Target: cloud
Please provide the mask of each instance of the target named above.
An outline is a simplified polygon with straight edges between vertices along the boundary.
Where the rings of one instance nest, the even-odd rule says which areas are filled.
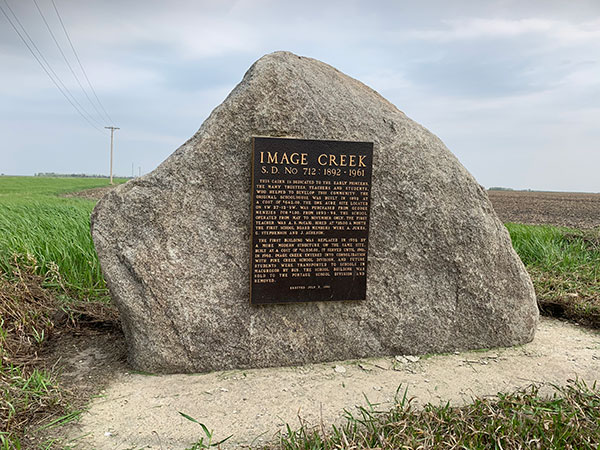
[[[442,20],[443,28],[401,31],[395,35],[406,40],[418,40],[444,42],[463,40],[510,38],[522,37],[527,35],[542,36],[564,45],[570,45],[586,43],[595,43],[600,41],[600,20],[587,21],[574,24],[565,21],[535,18],[511,19],[487,18],[465,18],[467,19]]]
[[[117,136],[119,156],[114,163],[119,173],[130,173],[132,163],[149,171],[197,130],[204,118],[233,88],[253,61],[274,50],[286,50],[320,59],[372,86],[407,114],[439,135],[483,184],[524,187],[581,189],[592,190],[597,177],[592,173],[600,163],[597,153],[600,85],[600,2],[580,0],[576,5],[556,0],[426,1],[411,4],[389,0],[372,3],[358,0],[285,2],[271,0],[203,1],[115,0],[80,2],[56,0],[76,47],[101,100],[121,129]],[[0,74],[0,129],[7,146],[0,149],[1,171],[24,174],[39,171],[81,172],[105,170],[108,140],[86,124],[57,92],[10,28],[0,26],[0,46],[5,64]],[[48,58],[59,66],[61,59],[32,3],[8,0]],[[64,67],[63,80],[78,93],[76,84]],[[41,8],[53,12],[48,0],[40,0]],[[553,170],[546,166],[556,164],[561,169]],[[556,179],[562,169],[566,176]]]

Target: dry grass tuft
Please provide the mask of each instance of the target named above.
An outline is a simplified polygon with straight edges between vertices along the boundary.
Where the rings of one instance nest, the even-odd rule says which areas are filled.
[[[15,256],[12,274],[0,274],[0,448],[19,448],[22,436],[29,425],[39,423],[63,412],[67,407],[67,401],[57,382],[55,374],[42,368],[37,354],[53,334],[85,324],[118,324],[118,317],[114,308],[102,302],[74,302],[66,296],[64,286],[61,293],[44,287],[47,282],[62,284],[61,277],[57,270],[48,272],[45,278],[36,274],[37,262],[31,255],[21,257]]]

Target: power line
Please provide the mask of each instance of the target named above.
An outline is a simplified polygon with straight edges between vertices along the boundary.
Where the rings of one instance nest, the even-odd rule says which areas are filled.
[[[97,126],[89,120],[82,111],[86,111],[77,100],[62,81],[39,49],[6,0],[4,2],[22,31],[29,40],[29,44],[4,9],[1,10],[17,34],[26,46],[41,67],[61,93],[80,115],[94,128],[103,134],[105,134],[100,127]],[[37,54],[33,51],[32,46],[39,53]],[[43,64],[41,60],[45,61]]]
[[[37,0],[33,0],[36,7],[52,38],[64,60],[71,73],[75,79],[79,86],[91,105],[95,109],[99,116],[101,115],[96,106],[92,102],[91,100],[73,69],[62,49],[53,32],[42,11],[38,4]],[[100,122],[93,118],[94,117],[85,110],[88,115],[95,123],[101,127],[102,125]]]
[[[110,123],[115,123],[112,119],[108,114],[102,103],[98,97],[95,90],[92,85],[82,64],[69,35],[54,0],[51,0],[63,30],[72,50],[84,76],[94,96],[109,122]]]
[[[77,101],[62,82],[33,41],[6,0],[4,2],[16,21],[19,25],[24,33],[28,38],[33,46],[38,52],[40,57],[34,52],[32,48],[16,26],[2,6],[0,4],[0,9],[12,27],[50,79],[65,98],[81,116],[86,122],[101,133],[106,134],[102,130],[89,120],[76,105]],[[39,58],[41,57],[48,66],[47,69]],[[73,102],[65,92],[65,91],[69,93],[73,99]],[[50,73],[51,71],[56,78],[56,81]],[[59,84],[59,83],[63,85],[64,91]]]

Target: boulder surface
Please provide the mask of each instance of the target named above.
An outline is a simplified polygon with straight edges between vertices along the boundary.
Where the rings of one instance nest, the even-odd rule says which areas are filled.
[[[262,57],[247,72],[241,82],[211,114],[197,133],[152,172],[117,187],[98,203],[92,215],[92,234],[110,293],[119,310],[132,367],[149,372],[195,372],[254,367],[281,366],[397,354],[417,354],[524,344],[532,340],[539,316],[531,280],[512,247],[507,231],[494,212],[485,191],[436,136],[412,120],[372,89],[324,63],[287,52],[277,52]],[[251,169],[251,137],[256,135],[374,142],[366,300],[358,302],[324,302],[253,306],[249,304]]]

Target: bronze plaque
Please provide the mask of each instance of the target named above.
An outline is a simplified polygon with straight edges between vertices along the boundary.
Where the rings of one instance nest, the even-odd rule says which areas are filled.
[[[252,196],[251,303],[256,304],[325,301],[364,300],[366,296],[366,278],[373,143],[282,138],[253,137]]]

